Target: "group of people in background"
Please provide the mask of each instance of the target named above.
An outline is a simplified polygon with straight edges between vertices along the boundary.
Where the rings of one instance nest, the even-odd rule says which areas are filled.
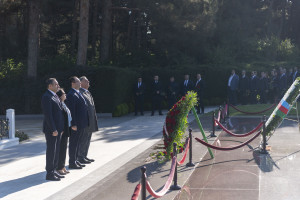
[[[278,69],[272,69],[270,74],[265,71],[261,71],[259,75],[257,71],[252,71],[250,76],[247,75],[246,70],[243,70],[240,78],[233,69],[231,72],[231,75],[228,80],[227,87],[228,85],[228,95],[229,103],[233,105],[237,105],[239,103],[244,105],[247,104],[252,104],[263,103],[261,104],[270,103],[277,103],[283,96],[286,91],[294,81],[300,74],[297,67],[287,69],[283,67],[279,67]]]
[[[65,166],[68,139],[69,137],[69,169],[82,169],[85,165],[93,162],[95,160],[87,157],[91,140],[92,132],[98,131],[98,127],[96,111],[92,95],[89,91],[90,83],[86,76],[82,76],[80,79],[74,76],[69,79],[70,80],[71,88],[67,95],[62,87],[60,88],[59,84],[55,78],[50,78],[46,80],[46,85],[47,89],[42,97],[42,101],[41,103],[44,116],[43,129],[46,139],[46,170],[47,172],[45,180],[58,181],[69,173]]]
[[[190,79],[190,75],[186,74],[183,81],[176,82],[174,76],[171,76],[168,83],[165,88],[162,83],[159,79],[159,75],[154,75],[152,83],[149,84],[149,90],[151,97],[152,109],[151,115],[153,116],[156,110],[158,109],[159,115],[163,115],[161,108],[161,103],[162,105],[163,98],[166,98],[168,103],[168,109],[171,109],[176,102],[183,96],[187,94],[187,92],[192,90],[197,92],[197,96],[198,100],[197,110],[198,114],[204,113],[204,108],[203,99],[205,87],[205,83],[200,74],[196,74],[196,81],[194,82]],[[144,115],[144,98],[146,90],[146,86],[143,82],[142,77],[138,77],[137,82],[134,86],[135,108],[135,115],[137,115],[139,111],[141,115]]]

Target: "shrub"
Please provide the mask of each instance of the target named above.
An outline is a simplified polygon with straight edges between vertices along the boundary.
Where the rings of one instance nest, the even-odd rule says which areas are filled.
[[[18,130],[16,130],[15,136],[19,138],[19,142],[21,142],[29,139],[29,136],[23,132]]]

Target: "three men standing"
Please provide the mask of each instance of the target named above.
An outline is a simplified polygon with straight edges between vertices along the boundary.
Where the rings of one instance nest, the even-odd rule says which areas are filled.
[[[58,161],[60,142],[61,134],[63,134],[64,124],[63,112],[61,104],[59,99],[56,93],[59,88],[59,84],[55,78],[49,78],[46,82],[47,90],[42,97],[42,101],[41,103],[44,116],[43,127],[43,131],[45,135],[47,148],[46,151],[46,169],[47,173],[46,176],[46,180],[59,181],[62,177],[56,173],[56,169],[58,165]]]

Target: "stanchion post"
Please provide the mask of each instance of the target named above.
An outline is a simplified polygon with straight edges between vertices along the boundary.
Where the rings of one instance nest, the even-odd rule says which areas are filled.
[[[215,132],[215,111],[213,111],[212,118],[212,134],[211,132],[210,137],[216,137]]]
[[[189,162],[185,165],[188,167],[192,167],[196,165],[192,162],[192,129],[189,129]]]
[[[265,129],[266,117],[264,114],[263,121],[263,129],[262,133],[263,137],[263,141],[262,148],[260,152],[262,154],[267,154],[268,153],[266,149],[267,138],[266,140],[267,135]]]
[[[177,183],[177,162],[176,160],[175,167],[174,177],[173,179],[174,183],[170,188],[170,190],[180,190],[181,188]],[[174,155],[177,159],[177,144],[175,143],[173,143],[173,157]]]
[[[141,200],[146,200],[146,177],[145,179],[146,168],[144,165],[141,169],[141,174],[142,172],[141,179],[141,183],[142,189],[141,193],[142,197],[141,195]]]

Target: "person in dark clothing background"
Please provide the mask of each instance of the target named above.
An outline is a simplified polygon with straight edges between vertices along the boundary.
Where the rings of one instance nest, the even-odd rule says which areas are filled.
[[[259,81],[256,75],[257,74],[256,71],[252,71],[251,74],[250,83],[249,87],[250,85],[250,98],[251,104],[256,104],[257,102],[258,86],[258,81]]]
[[[135,104],[135,115],[139,114],[138,113],[138,109],[139,110],[141,115],[144,115],[143,111],[144,105],[144,95],[145,87],[141,77],[139,77],[137,82],[134,86],[134,90]]]
[[[280,72],[279,83],[278,88],[279,86],[279,98],[281,99],[285,93],[287,89],[287,82],[286,69],[284,68],[282,68]]]
[[[277,70],[273,69],[271,72],[270,89],[270,93],[269,91],[270,97],[271,104],[272,103],[278,103],[278,93],[279,95],[278,88],[279,80],[277,72]]]
[[[239,84],[239,77],[240,76],[236,75],[235,70],[232,70],[231,73],[231,75],[228,80],[228,95],[229,103],[233,105],[237,105],[237,92]]]
[[[265,72],[261,72],[261,78],[260,78],[258,83],[259,85],[258,90],[260,98],[260,102],[264,104],[267,102],[266,99],[267,94],[268,90],[268,80],[267,80]]]
[[[182,96],[186,95],[188,91],[190,91],[194,89],[194,85],[192,81],[189,79],[189,75],[187,74],[185,75],[184,76],[184,81],[181,87],[181,94]]]
[[[152,111],[151,116],[153,116],[156,109],[157,110],[158,108],[159,114],[159,115],[163,115],[161,110],[161,106],[162,96],[161,97],[162,89],[162,85],[160,81],[159,82],[159,77],[160,76],[156,75],[154,76],[154,80],[151,86],[152,100]]]
[[[244,105],[248,103],[249,87],[249,77],[247,77],[246,72],[245,70],[242,70],[242,75],[239,82],[240,99],[242,105]]]
[[[178,85],[175,81],[175,79],[173,75],[171,78],[170,76],[170,80],[167,90],[168,107],[168,109],[171,109],[176,102],[177,98],[178,98],[178,94],[179,90]]]

